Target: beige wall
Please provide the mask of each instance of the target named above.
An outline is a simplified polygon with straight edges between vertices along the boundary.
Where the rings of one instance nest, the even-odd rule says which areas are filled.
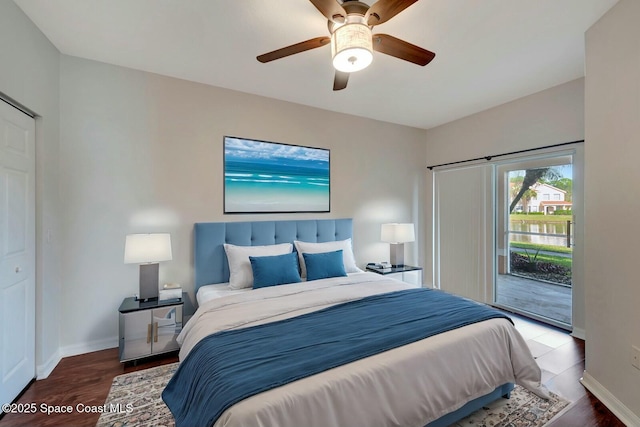
[[[36,360],[38,377],[46,376],[59,360],[59,318],[60,302],[58,208],[58,154],[59,132],[59,52],[12,1],[0,1],[0,96],[8,97],[37,114],[36,125],[36,223],[37,233],[36,250],[37,254],[36,277]]]
[[[583,139],[584,135],[584,79],[581,78],[516,100],[446,124],[427,130],[428,153],[426,162],[431,165],[538,147]]]
[[[640,292],[636,238],[640,235],[638,215],[640,208],[640,170],[637,165],[640,154],[640,25],[640,2],[636,0],[622,0],[586,32],[586,142],[585,146],[586,166],[585,182],[586,194],[586,318],[587,328],[585,381],[590,389],[630,425],[640,425],[640,371],[631,366],[631,346],[640,347]]]
[[[426,161],[428,166],[545,146],[584,139],[584,79],[581,78],[476,114],[427,130],[426,135],[427,148]],[[584,300],[581,258],[582,247],[578,246],[574,252],[573,324],[577,335],[584,334]],[[428,247],[425,256],[425,282],[430,284],[433,270],[431,247]],[[427,201],[432,199],[432,172],[427,172],[425,189]],[[581,218],[578,210],[575,230],[577,243],[582,236]],[[575,165],[574,170],[577,175],[574,185],[580,185],[582,169],[580,165]],[[432,209],[426,209],[425,220],[428,225],[432,223]],[[431,242],[433,238],[431,229],[427,229],[425,241]]]
[[[117,309],[122,299],[137,292],[138,266],[123,264],[124,237],[128,233],[165,231],[171,233],[174,259],[160,265],[160,280],[182,283],[187,290],[193,291],[192,252],[193,222],[353,217],[355,252],[360,267],[370,261],[389,259],[388,245],[380,242],[380,223],[393,221],[417,223],[418,232],[424,228],[422,218],[425,147],[423,130],[350,116],[62,55],[61,60],[61,103],[60,184],[63,242],[62,344],[67,354],[116,345]],[[331,149],[331,212],[327,214],[223,215],[222,144],[224,134]],[[420,263],[418,243],[407,244],[408,260]]]

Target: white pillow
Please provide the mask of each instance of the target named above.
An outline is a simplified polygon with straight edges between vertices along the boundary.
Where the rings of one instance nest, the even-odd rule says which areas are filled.
[[[298,254],[299,262],[301,269],[301,277],[306,277],[306,266],[302,254],[305,253],[319,253],[330,252],[339,250],[343,250],[343,260],[345,269],[347,273],[363,272],[356,265],[355,258],[353,252],[351,238],[344,240],[319,243],[306,242],[298,241],[294,241]]]
[[[253,274],[250,261],[248,256],[255,256],[253,257],[280,255],[291,253],[294,246],[290,243],[283,243],[283,244],[260,246],[238,246],[230,244],[224,244],[224,248],[227,256],[230,274],[229,281],[229,288],[236,289],[249,288],[253,286]]]

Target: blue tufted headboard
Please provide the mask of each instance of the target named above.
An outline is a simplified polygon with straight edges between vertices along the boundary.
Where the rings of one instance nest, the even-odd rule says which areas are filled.
[[[328,219],[324,220],[298,220],[276,221],[200,223],[194,224],[194,244],[195,291],[197,292],[200,286],[210,284],[228,282],[229,278],[228,264],[223,244],[227,243],[242,246],[269,245],[292,242],[296,240],[311,242],[322,242],[344,240],[352,237],[352,219]]]

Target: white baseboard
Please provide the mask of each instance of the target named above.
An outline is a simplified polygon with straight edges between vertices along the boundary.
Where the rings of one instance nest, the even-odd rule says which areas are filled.
[[[36,379],[39,380],[46,379],[51,373],[63,357],[58,349],[45,363],[41,364],[36,367]]]
[[[584,371],[581,383],[594,395],[615,415],[627,426],[640,426],[640,417],[634,413],[607,389],[595,379],[586,371]]]
[[[582,340],[586,340],[586,331],[583,329],[574,327],[571,334],[574,337]]]
[[[44,363],[36,366],[36,379],[41,380],[46,379],[53,371],[63,357],[68,357],[91,352],[98,351],[111,348],[118,347],[118,337],[112,338],[85,343],[61,347]]]
[[[103,350],[111,348],[118,347],[118,337],[115,337],[106,339],[93,341],[85,343],[77,344],[66,346],[61,347],[60,352],[63,357],[67,357],[97,351]]]

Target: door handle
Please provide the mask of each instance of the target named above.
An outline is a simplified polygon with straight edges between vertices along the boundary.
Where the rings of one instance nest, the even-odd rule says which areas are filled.
[[[15,269],[15,273],[20,273],[22,270],[23,269],[19,266],[16,266]]]
[[[152,324],[148,324],[147,333],[147,343],[148,345],[151,341]]]
[[[154,338],[154,342],[158,342],[158,322],[155,322],[155,329]]]

